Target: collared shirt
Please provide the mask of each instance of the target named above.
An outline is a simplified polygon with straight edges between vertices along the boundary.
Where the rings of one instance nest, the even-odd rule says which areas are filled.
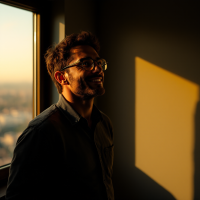
[[[22,199],[56,199],[60,200],[65,199],[109,200],[114,200],[114,194],[112,181],[113,159],[114,150],[113,141],[113,132],[110,120],[106,115],[93,106],[92,116],[93,126],[89,128],[86,120],[77,113],[69,104],[61,94],[58,103],[53,105],[43,112],[30,122],[28,126],[19,138],[16,145],[11,165],[6,197],[7,200]]]

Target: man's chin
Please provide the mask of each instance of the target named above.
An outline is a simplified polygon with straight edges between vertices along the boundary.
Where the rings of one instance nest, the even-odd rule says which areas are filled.
[[[105,92],[105,91],[104,87],[100,87],[93,89],[92,92],[94,95],[95,96],[100,96],[104,94]]]
[[[85,99],[89,99],[99,96],[103,95],[105,93],[105,89],[102,87],[103,88],[94,89],[96,90],[91,90],[87,92],[84,93],[83,98]]]

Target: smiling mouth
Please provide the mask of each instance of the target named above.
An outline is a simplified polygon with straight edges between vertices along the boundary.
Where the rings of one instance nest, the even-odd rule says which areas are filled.
[[[102,77],[96,77],[91,79],[88,81],[95,83],[102,83]]]

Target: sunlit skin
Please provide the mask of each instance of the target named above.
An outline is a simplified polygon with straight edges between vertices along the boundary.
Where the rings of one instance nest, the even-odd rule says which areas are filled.
[[[78,113],[88,121],[88,125],[91,127],[92,124],[91,117],[93,106],[94,99],[96,96],[104,94],[105,91],[103,85],[104,77],[104,73],[100,67],[98,67],[95,61],[95,66],[93,70],[89,71],[85,70],[79,66],[69,68],[69,73],[66,73],[66,70],[63,72],[56,71],[55,76],[56,80],[61,84],[63,89],[62,94],[65,98]],[[91,46],[85,45],[81,45],[75,47],[70,50],[71,52],[70,64],[71,64],[83,58],[89,57],[95,60],[99,58],[98,54]]]

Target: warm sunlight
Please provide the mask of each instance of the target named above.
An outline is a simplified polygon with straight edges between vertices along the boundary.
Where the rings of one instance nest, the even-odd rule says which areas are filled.
[[[31,12],[9,6],[0,3],[0,83],[6,83],[27,82],[32,83],[32,72],[33,68],[32,64],[33,62],[32,58],[33,54],[33,13]]]
[[[194,117],[196,105],[199,98],[199,85],[185,79],[159,67],[136,56],[135,62],[136,70],[136,136],[136,166],[144,172],[172,194],[176,199],[185,200],[193,200],[194,181],[193,179],[194,167],[194,160],[193,156],[194,146]]]

